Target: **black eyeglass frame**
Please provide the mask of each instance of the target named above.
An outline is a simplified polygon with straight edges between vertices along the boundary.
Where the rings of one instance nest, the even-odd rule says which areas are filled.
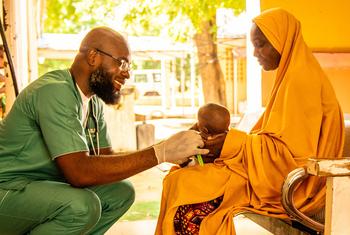
[[[131,63],[126,60],[125,58],[121,57],[119,57],[119,58],[112,55],[108,53],[97,48],[94,48],[96,51],[100,53],[110,57],[115,60],[120,64],[119,67],[120,70],[125,72],[129,72],[131,69]]]

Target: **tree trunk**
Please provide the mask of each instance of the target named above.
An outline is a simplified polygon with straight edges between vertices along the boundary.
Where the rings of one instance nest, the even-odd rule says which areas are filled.
[[[211,102],[218,103],[225,106],[226,102],[225,83],[223,75],[219,62],[217,51],[216,37],[216,33],[211,32],[216,23],[215,20],[211,20],[207,21],[204,21],[201,26],[201,30],[195,34],[194,38],[197,48],[199,63],[198,67],[200,75],[202,79],[204,99],[206,103]]]

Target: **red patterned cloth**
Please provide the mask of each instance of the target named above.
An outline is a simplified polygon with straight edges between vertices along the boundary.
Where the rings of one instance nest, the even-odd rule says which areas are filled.
[[[174,219],[174,227],[176,235],[199,235],[199,228],[202,221],[205,217],[211,213],[217,208],[218,208],[221,202],[222,202],[223,196],[222,196],[210,201],[201,203],[185,205],[179,206],[176,212]]]

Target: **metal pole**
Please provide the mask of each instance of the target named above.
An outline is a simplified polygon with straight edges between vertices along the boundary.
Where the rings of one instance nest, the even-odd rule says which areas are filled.
[[[5,35],[5,34],[2,21],[0,17],[0,32],[3,43],[4,48],[7,58],[11,74],[12,79],[15,92],[15,96],[17,97],[19,93],[16,76],[15,73],[14,67],[11,56],[10,52]]]

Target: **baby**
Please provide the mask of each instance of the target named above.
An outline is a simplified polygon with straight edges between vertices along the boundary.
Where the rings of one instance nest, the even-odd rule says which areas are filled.
[[[209,103],[199,108],[197,116],[198,121],[196,125],[197,125],[198,131],[208,136],[211,136],[223,133],[228,131],[229,130],[230,122],[230,113],[225,107],[218,104],[213,103]]]
[[[194,126],[189,129],[191,129],[199,131],[201,135],[204,139],[204,141],[208,140],[217,135],[228,132],[230,124],[230,114],[226,107],[213,103],[209,103],[199,108],[197,115],[197,122]],[[215,158],[219,156],[221,151],[221,147],[216,149],[212,150],[212,152],[207,155],[212,162]],[[196,164],[196,159],[191,160],[193,161],[186,162],[180,165],[182,167],[186,166],[187,164],[192,165]]]

